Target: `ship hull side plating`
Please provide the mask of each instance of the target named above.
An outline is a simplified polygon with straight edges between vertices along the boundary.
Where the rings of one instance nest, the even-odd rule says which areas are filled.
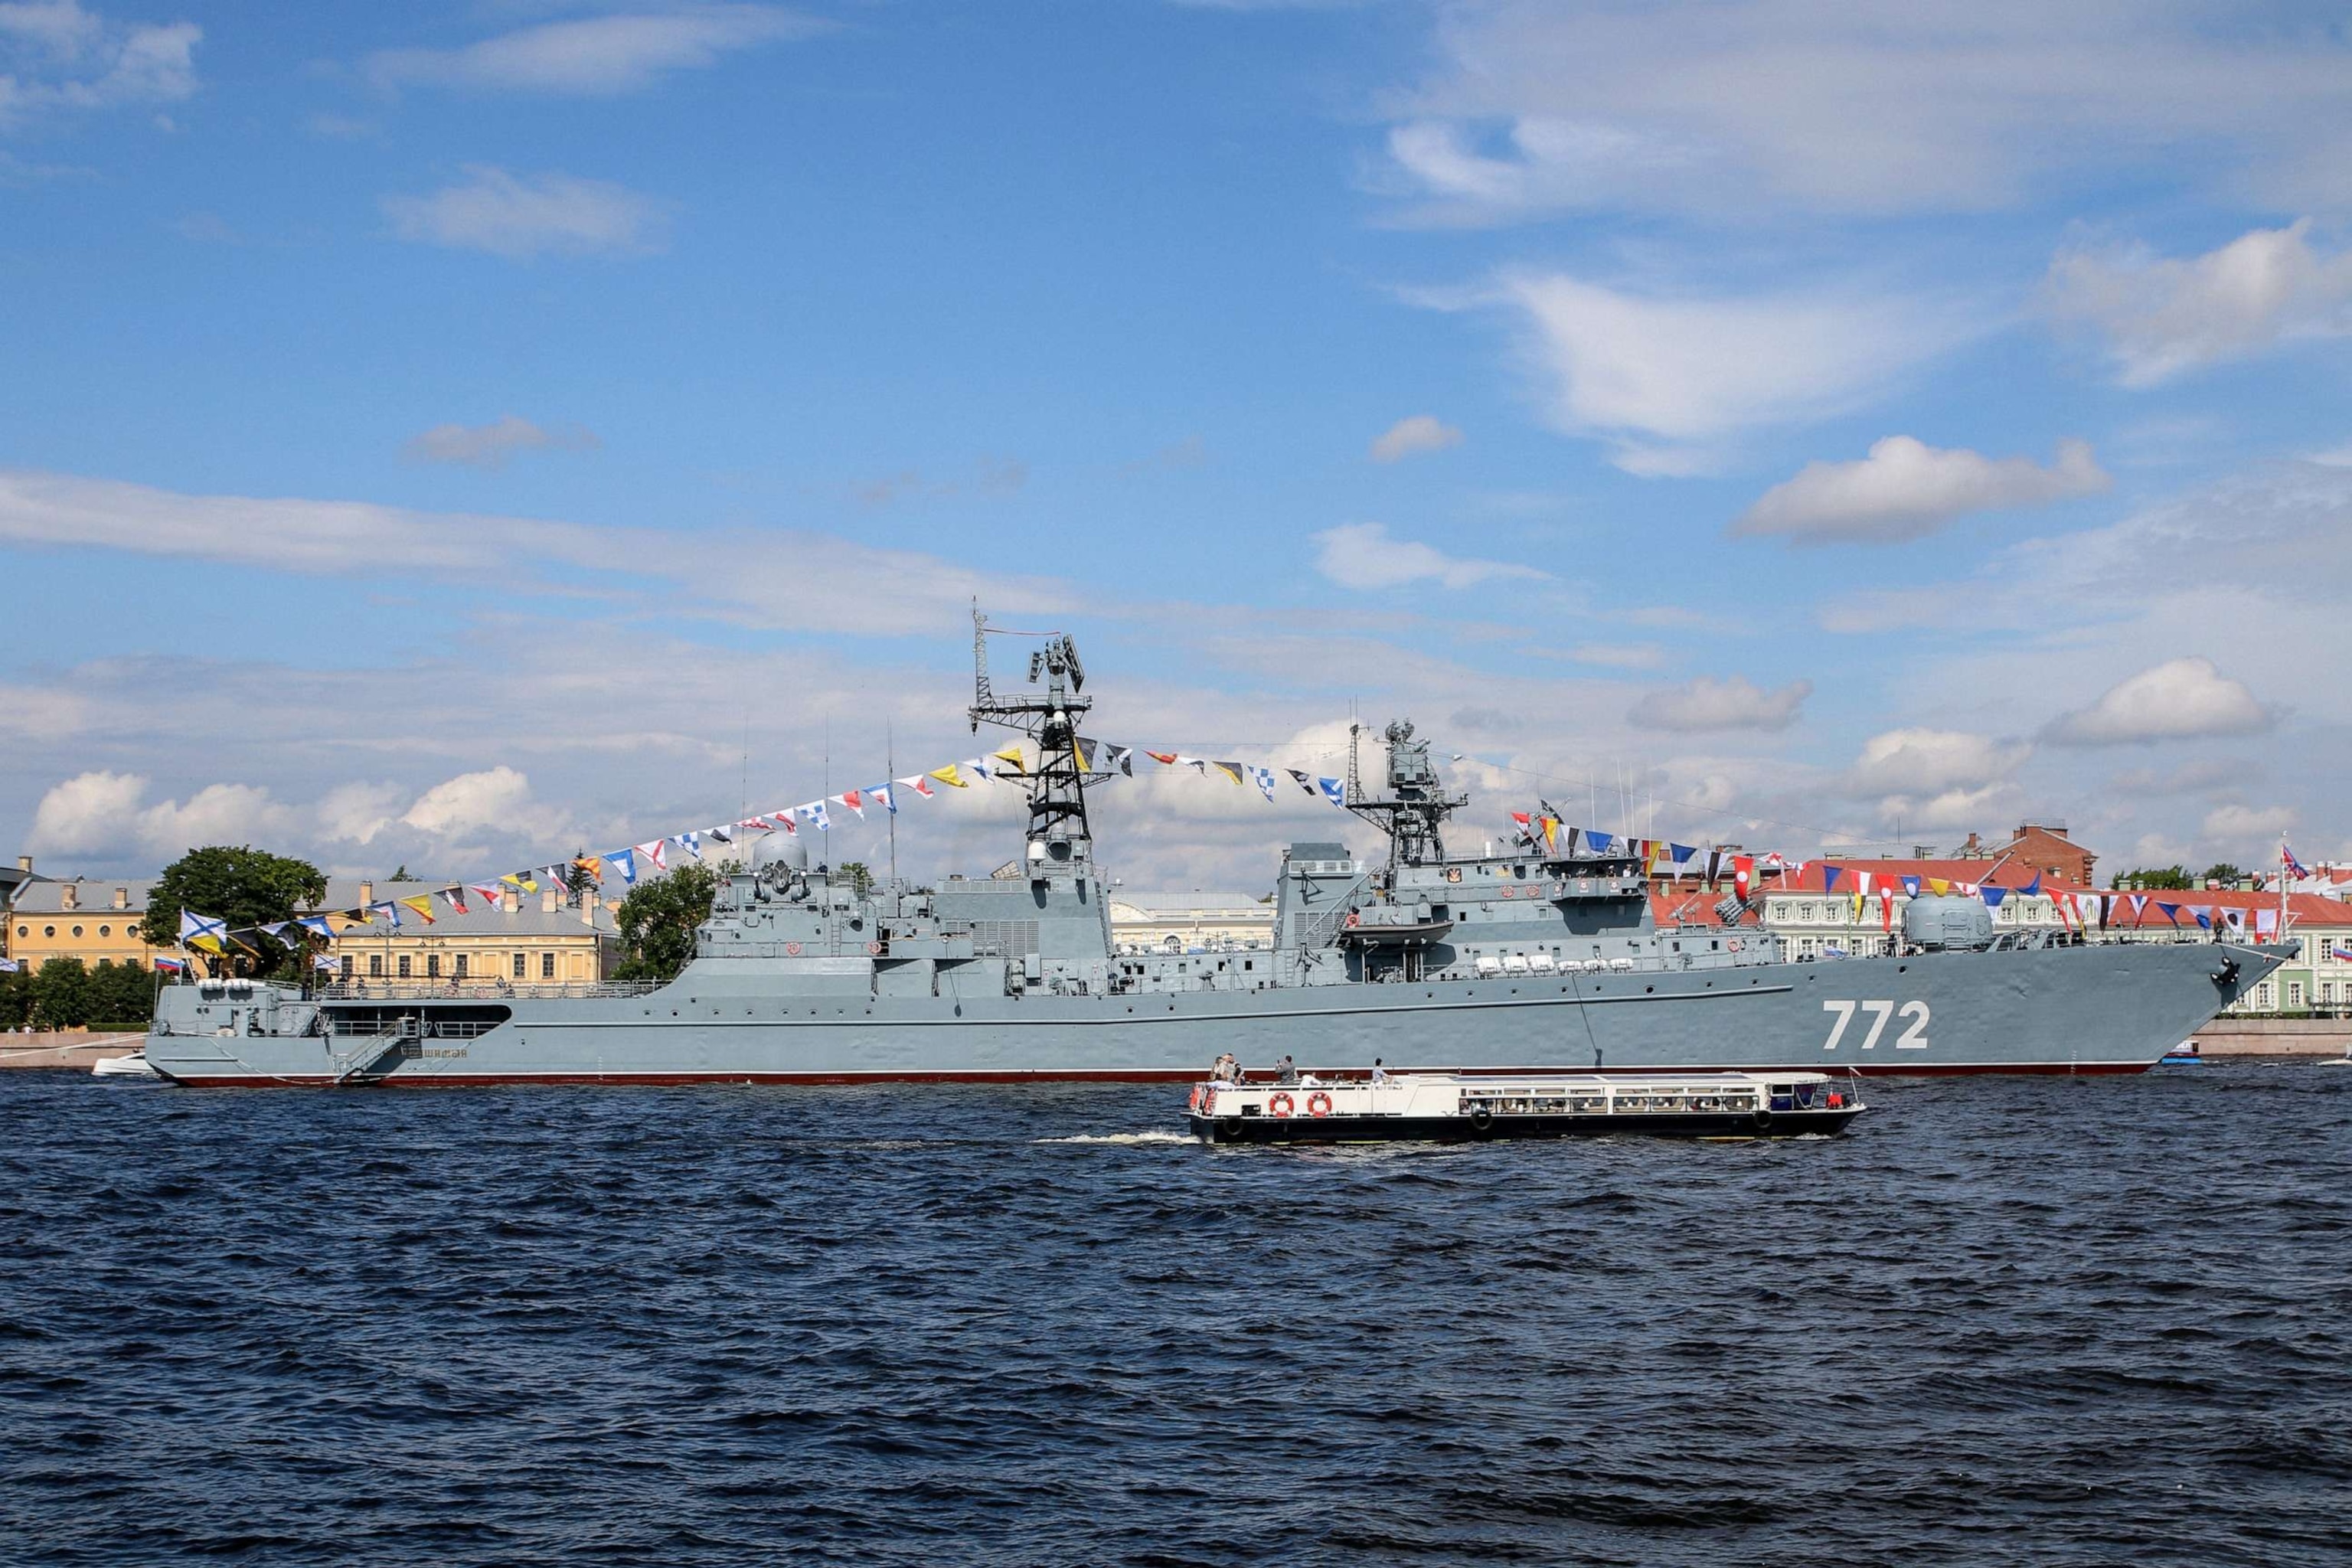
[[[1258,1070],[1290,1054],[1303,1070],[1360,1071],[1379,1057],[1393,1071],[1788,1069],[1908,1074],[2142,1071],[2278,965],[2278,952],[2217,944],[2116,944],[1682,970],[1202,993],[916,998],[795,994],[700,961],[662,991],[636,997],[513,1000],[510,1020],[474,1038],[441,1040],[428,1035],[356,1066],[350,1039],[312,1036],[152,1035],[147,1058],[164,1075],[189,1085],[471,1085],[514,1082],[1188,1081],[1226,1050]],[[2223,983],[2213,975],[2231,958],[2238,972]]]

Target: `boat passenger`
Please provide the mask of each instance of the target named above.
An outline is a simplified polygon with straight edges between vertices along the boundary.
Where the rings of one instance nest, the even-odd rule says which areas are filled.
[[[1384,1086],[1389,1080],[1381,1058],[1376,1058],[1371,1068],[1370,1082],[1375,1087]]]
[[[1277,1068],[1276,1080],[1280,1085],[1296,1086],[1298,1082],[1298,1074],[1292,1056],[1286,1054],[1281,1059]]]

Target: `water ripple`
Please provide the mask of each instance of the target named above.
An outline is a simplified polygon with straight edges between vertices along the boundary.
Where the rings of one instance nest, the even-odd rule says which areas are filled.
[[[2341,1563],[2351,1548],[2352,1073],[2222,1063],[2142,1079],[1889,1085],[1847,1138],[1776,1145],[1595,1142],[1321,1151],[1207,1150],[1173,1139],[1179,1103],[1163,1089],[499,1089],[441,1094],[190,1092],[49,1074],[0,1074],[0,1558],[74,1565],[225,1557],[266,1562],[734,1563],[789,1554],[864,1563]]]

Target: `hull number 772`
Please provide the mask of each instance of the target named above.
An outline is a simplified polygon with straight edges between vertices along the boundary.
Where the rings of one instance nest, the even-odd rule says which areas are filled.
[[[1927,1003],[1914,999],[1898,1005],[1892,1000],[1824,1000],[1821,1005],[1833,1017],[1823,1047],[1826,1052],[1837,1049],[1860,1012],[1866,1020],[1866,1033],[1858,1045],[1860,1049],[1868,1050],[1877,1047],[1891,1018],[1900,1018],[1906,1025],[1893,1043],[1896,1049],[1926,1049],[1929,1043],[1927,1034],[1931,1013]]]

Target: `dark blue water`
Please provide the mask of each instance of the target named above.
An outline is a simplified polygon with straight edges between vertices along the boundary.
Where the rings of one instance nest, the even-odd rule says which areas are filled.
[[[47,1074],[0,1074],[0,1554],[14,1562],[629,1562],[1177,1563],[1346,1562],[2346,1563],[2352,1531],[2352,1068],[2222,1064],[2137,1079],[1892,1084],[1846,1138],[1765,1146],[1608,1142],[1302,1153],[1132,1139],[1178,1123],[1167,1089],[196,1091]]]

